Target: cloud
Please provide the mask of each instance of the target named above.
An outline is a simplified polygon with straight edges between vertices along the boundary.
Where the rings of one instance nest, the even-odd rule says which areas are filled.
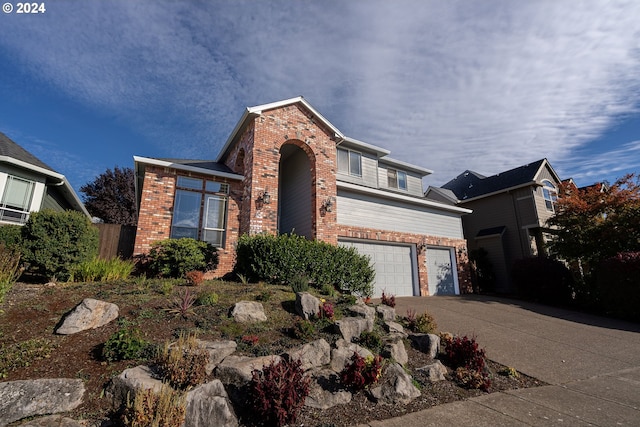
[[[155,144],[159,152],[131,154],[214,157],[246,107],[302,95],[345,134],[390,149],[392,156],[436,171],[429,184],[441,184],[467,168],[490,175],[546,156],[568,173],[581,171],[569,162],[577,150],[599,137],[623,115],[637,113],[640,88],[639,3],[634,1],[514,2],[505,0],[469,1],[330,1],[314,2],[272,1],[266,2],[242,1],[188,2],[148,1],[77,2],[59,0],[49,7],[44,20],[6,19],[0,51],[25,68],[30,75],[92,109],[116,115]],[[602,172],[613,166],[602,165]]]

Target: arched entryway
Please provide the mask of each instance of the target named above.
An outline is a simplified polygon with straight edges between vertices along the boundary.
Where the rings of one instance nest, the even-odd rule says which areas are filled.
[[[313,222],[313,189],[311,168],[311,162],[307,153],[301,148],[291,143],[287,143],[280,148],[278,203],[278,230],[280,234],[292,233],[312,239],[314,237]]]

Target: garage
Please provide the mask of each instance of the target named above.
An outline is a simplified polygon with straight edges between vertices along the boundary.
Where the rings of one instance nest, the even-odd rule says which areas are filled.
[[[454,251],[450,248],[427,248],[426,261],[428,280],[429,295],[455,295],[459,294],[459,290],[454,258]]]
[[[415,257],[412,245],[396,245],[373,243],[358,241],[341,241],[338,243],[343,246],[354,247],[360,254],[369,255],[376,274],[374,282],[374,297],[380,297],[384,290],[387,295],[404,296],[420,295],[415,285],[417,283],[415,263]]]

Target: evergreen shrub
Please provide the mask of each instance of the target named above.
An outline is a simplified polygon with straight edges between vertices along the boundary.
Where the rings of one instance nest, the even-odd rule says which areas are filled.
[[[218,256],[216,248],[206,242],[200,241],[190,238],[181,238],[179,239],[170,239],[154,242],[147,257],[148,261],[148,268],[151,273],[159,277],[176,278],[184,278],[186,273],[196,270],[201,271],[209,271],[215,269],[218,263]]]

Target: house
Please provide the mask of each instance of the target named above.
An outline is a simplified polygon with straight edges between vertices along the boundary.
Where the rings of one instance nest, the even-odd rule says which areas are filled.
[[[463,217],[463,227],[470,251],[482,248],[487,252],[495,277],[495,291],[507,293],[515,291],[510,279],[511,264],[516,260],[528,257],[546,254],[545,245],[552,233],[546,226],[547,220],[553,215],[561,180],[545,158],[535,162],[487,177],[468,170],[464,172],[439,188],[430,187],[425,195],[428,199],[471,209],[473,213]]]
[[[46,208],[58,211],[73,210],[89,215],[83,204],[64,176],[51,168],[9,138],[4,134],[0,132],[0,225],[11,224],[25,224],[31,212],[35,212]]]
[[[454,294],[470,290],[470,276],[461,218],[471,210],[426,199],[423,194],[422,179],[430,170],[391,158],[388,150],[346,136],[317,111],[303,97],[247,108],[215,160],[165,159],[135,156],[136,190],[139,216],[134,254],[146,253],[154,241],[170,238],[191,237],[207,241],[219,248],[220,262],[214,274],[219,277],[233,270],[236,241],[241,234],[278,233],[293,233],[329,243],[355,247],[360,252],[371,256],[376,271],[375,294],[416,295]]]

